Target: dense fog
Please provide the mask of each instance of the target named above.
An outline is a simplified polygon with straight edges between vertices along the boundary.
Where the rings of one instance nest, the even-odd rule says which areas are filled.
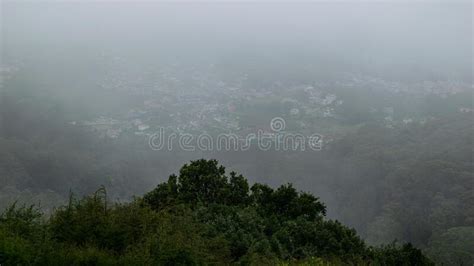
[[[473,113],[472,54],[472,2],[416,1],[316,1],[312,2],[230,1],[169,2],[149,1],[2,1],[1,5],[0,110],[0,210],[14,203],[39,204],[48,216],[56,207],[66,203],[71,192],[80,196],[87,195],[104,186],[111,201],[129,202],[154,188],[193,159],[216,159],[230,171],[241,173],[250,183],[259,182],[274,187],[291,182],[297,190],[315,194],[327,207],[327,216],[355,229],[364,240],[373,245],[387,244],[395,240],[410,242],[436,263],[474,263],[474,181],[472,155]],[[221,134],[243,138],[255,135],[249,147],[218,148]],[[307,140],[317,135],[316,146],[278,148],[283,139],[296,134]],[[260,132],[272,140],[270,146],[261,145]],[[156,147],[160,140],[173,142],[172,147]],[[191,138],[188,144],[179,141],[182,136]]]

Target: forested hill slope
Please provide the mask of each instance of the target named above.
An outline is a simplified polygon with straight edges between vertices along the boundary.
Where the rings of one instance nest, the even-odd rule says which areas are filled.
[[[112,140],[98,137],[83,128],[69,124],[77,119],[78,114],[46,95],[25,92],[16,88],[0,96],[0,211],[14,202],[40,204],[43,211],[49,214],[55,206],[67,203],[68,194],[71,190],[80,196],[92,193],[102,185],[107,186],[109,199],[129,200],[133,195],[140,195],[149,190],[184,163],[195,158],[216,158],[237,171],[244,172],[251,182],[260,182],[276,186],[282,183],[292,182],[296,188],[303,188],[321,197],[328,207],[328,216],[356,229],[361,237],[372,245],[386,244],[396,239],[402,242],[409,242],[421,249],[432,259],[439,263],[450,264],[457,263],[472,264],[474,259],[474,165],[472,160],[473,120],[472,113],[450,112],[429,119],[423,123],[410,123],[391,128],[378,123],[370,122],[355,125],[353,129],[326,146],[322,152],[250,152],[212,153],[169,151],[158,152],[151,150],[144,140],[126,137]]]
[[[429,265],[433,264],[420,251],[409,244],[387,246],[379,248],[370,247],[352,230],[338,222],[326,219],[326,207],[314,195],[297,191],[291,184],[283,185],[276,189],[257,183],[250,187],[245,177],[232,172],[227,175],[224,167],[214,160],[197,160],[183,166],[178,175],[171,175],[167,182],[159,184],[157,188],[129,203],[112,203],[107,200],[106,190],[102,188],[92,195],[79,200],[71,196],[68,204],[55,210],[49,218],[43,219],[39,210],[34,207],[18,207],[13,205],[0,216],[0,263],[7,265],[199,265],[220,264],[259,265],[339,265],[343,264],[404,265]]]
[[[340,220],[357,228],[367,241],[373,244],[388,243],[392,238],[410,242],[416,246],[426,249],[428,253],[440,263],[451,264],[461,262],[467,264],[474,262],[474,250],[472,244],[474,240],[474,165],[472,160],[474,124],[472,114],[459,114],[439,118],[422,125],[412,125],[394,130],[372,125],[365,125],[357,132],[333,146],[332,157],[326,160],[333,162],[332,184],[329,190],[333,191],[336,204],[330,205]]]

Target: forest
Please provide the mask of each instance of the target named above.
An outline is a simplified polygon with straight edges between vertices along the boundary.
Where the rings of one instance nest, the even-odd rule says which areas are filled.
[[[330,208],[326,211],[329,218],[339,220],[350,228],[355,228],[362,239],[374,246],[386,245],[396,240],[402,243],[409,242],[436,263],[457,264],[468,264],[474,259],[474,183],[472,157],[472,133],[473,123],[471,114],[448,112],[422,125],[418,124],[394,129],[388,129],[374,122],[367,121],[320,153],[298,152],[263,153],[255,150],[237,153],[193,153],[175,152],[171,154],[156,152],[146,149],[145,143],[134,139],[124,139],[113,141],[97,138],[88,132],[79,130],[68,124],[65,116],[69,111],[60,105],[37,94],[16,92],[5,93],[0,108],[0,148],[0,178],[0,204],[3,211],[16,201],[18,206],[36,204],[49,217],[59,205],[68,204],[70,191],[79,196],[89,195],[102,186],[106,187],[110,202],[127,202],[149,190],[164,179],[159,173],[171,173],[179,168],[176,163],[198,157],[218,158],[233,169],[253,169],[251,183],[258,182],[276,186],[290,182],[298,189],[305,189],[321,198]],[[259,164],[253,163],[257,157]]]
[[[316,196],[303,192],[299,192],[290,184],[282,185],[276,189],[264,184],[256,183],[250,186],[246,178],[233,172],[226,176],[226,169],[215,160],[197,160],[184,165],[177,175],[171,175],[166,182],[159,184],[155,189],[129,203],[113,203],[108,200],[106,188],[101,188],[91,195],[78,200],[72,193],[67,204],[56,209],[46,219],[37,206],[10,206],[0,217],[0,263],[7,265],[225,265],[230,264],[247,265],[434,265],[431,261],[410,244],[395,243],[379,247],[369,246],[351,229],[334,220],[325,219],[326,207]]]

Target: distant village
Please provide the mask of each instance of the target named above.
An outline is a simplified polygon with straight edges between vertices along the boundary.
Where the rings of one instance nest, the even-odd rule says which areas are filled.
[[[432,94],[443,98],[473,89],[472,85],[454,81],[406,83],[388,81],[378,78],[346,73],[341,75],[341,79],[330,83],[316,82],[309,84],[287,84],[277,80],[270,86],[248,86],[248,74],[243,74],[231,82],[220,80],[213,65],[198,68],[174,64],[154,70],[139,72],[131,76],[129,70],[122,68],[127,63],[119,57],[108,57],[107,72],[97,85],[98,89],[141,99],[141,103],[131,107],[120,117],[99,116],[94,119],[85,121],[70,121],[71,125],[77,126],[96,133],[99,137],[116,139],[123,135],[150,136],[162,127],[174,132],[195,134],[206,133],[228,133],[243,134],[256,129],[268,130],[270,118],[278,116],[292,121],[292,127],[286,130],[300,132],[318,132],[313,121],[321,121],[336,124],[342,120],[341,111],[351,99],[340,95],[333,88],[344,90],[371,89],[384,93],[412,98],[422,98]],[[392,106],[375,107],[367,106],[371,113],[377,114],[384,125],[389,128],[405,124],[426,122],[429,117],[406,117],[395,119],[396,108]],[[276,105],[274,113],[270,111],[267,120],[258,122],[247,122],[251,114],[247,115],[249,108],[258,113],[260,106]],[[19,68],[11,66],[0,66],[1,81],[11,77]],[[473,112],[472,106],[459,106],[459,112],[468,113]],[[331,141],[333,133],[323,132],[328,135],[327,141]]]

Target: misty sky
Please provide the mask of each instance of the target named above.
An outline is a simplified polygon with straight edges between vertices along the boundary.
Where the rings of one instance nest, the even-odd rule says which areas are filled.
[[[342,65],[359,70],[369,65],[374,70],[390,71],[410,68],[444,74],[466,79],[472,72],[472,4],[468,2],[452,4],[421,1],[399,4],[395,1],[377,4],[372,1],[346,1],[334,4],[325,3],[272,4],[268,3],[250,4],[241,2],[222,5],[215,4],[227,0],[196,4],[173,4],[136,3],[121,1],[110,5],[101,1],[75,1],[72,5],[48,4],[42,2],[17,4],[10,2],[4,2],[2,13],[2,53],[5,60],[11,58],[35,61],[40,64],[61,59],[65,60],[79,54],[93,58],[105,53],[110,54],[128,55],[132,58],[173,57],[185,58],[192,61],[198,58],[213,58],[217,60],[243,54],[269,55],[273,57],[296,56],[299,52],[304,57]]]

